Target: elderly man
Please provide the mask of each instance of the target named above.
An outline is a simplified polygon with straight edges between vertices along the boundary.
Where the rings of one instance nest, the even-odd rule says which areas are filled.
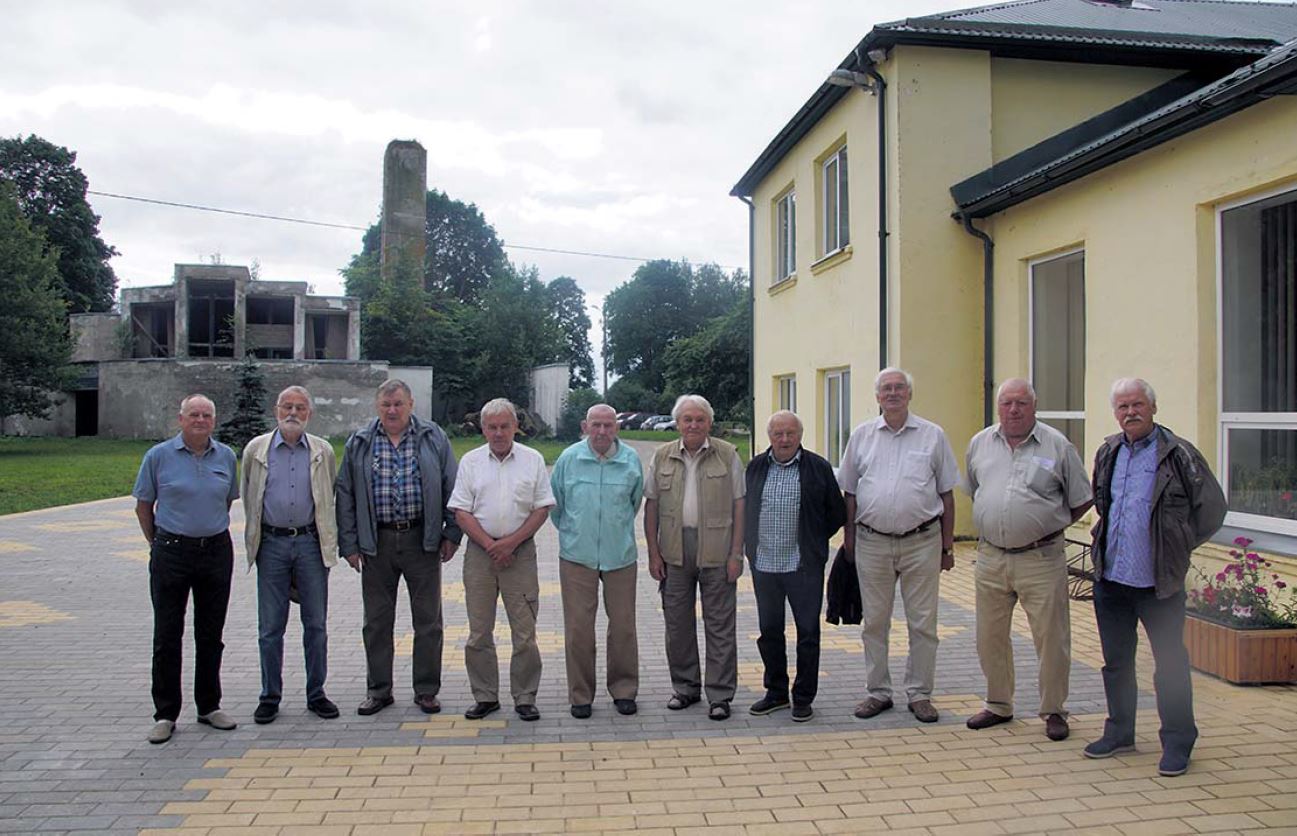
[[[1083,753],[1089,758],[1105,758],[1134,749],[1137,691],[1135,660],[1138,624],[1142,622],[1155,660],[1154,686],[1161,725],[1160,734],[1162,753],[1158,770],[1163,777],[1186,773],[1196,737],[1189,663],[1183,640],[1186,595],[1185,582],[1192,552],[1220,528],[1227,509],[1222,490],[1197,448],[1152,419],[1157,411],[1156,393],[1144,379],[1124,378],[1113,383],[1110,399],[1121,433],[1107,437],[1096,454],[1093,476],[1095,506],[1100,518],[1093,530],[1092,554],[1095,568],[1094,604],[1104,660],[1103,677],[1109,712],[1102,737],[1086,746]]]
[[[549,515],[559,533],[559,571],[564,617],[566,667],[571,715],[579,720],[591,717],[596,667],[595,625],[601,581],[607,626],[606,649],[606,686],[620,715],[636,714],[639,675],[636,618],[637,553],[634,522],[643,491],[642,466],[635,450],[617,441],[618,427],[615,411],[605,403],[590,406],[580,427],[586,438],[567,448],[556,461],[550,481],[556,503]]]
[[[1061,432],[1036,420],[1036,393],[1025,379],[1009,379],[997,391],[998,423],[975,434],[967,450],[965,488],[972,498],[974,521],[980,534],[975,572],[977,652],[988,685],[984,709],[967,720],[968,729],[980,730],[1012,720],[1015,680],[1011,631],[1014,606],[1020,601],[1031,627],[1039,665],[1040,712],[1049,739],[1059,741],[1069,737],[1066,707],[1070,670],[1070,619],[1064,531],[1091,508],[1091,490],[1079,453]]]
[[[478,720],[499,709],[499,672],[494,636],[497,600],[502,600],[511,628],[510,688],[517,715],[526,722],[541,718],[535,702],[543,667],[535,633],[539,601],[539,587],[534,536],[555,504],[543,456],[533,449],[513,442],[519,425],[514,405],[505,398],[495,398],[484,405],[479,416],[486,444],[465,453],[450,503],[460,527],[469,538],[464,561],[463,580],[469,629],[464,658],[475,704],[465,712],[466,719]]]
[[[183,399],[179,412],[180,433],[154,446],[145,454],[133,489],[139,525],[150,548],[149,572],[154,621],[152,668],[152,694],[155,707],[154,724],[146,739],[158,745],[171,739],[182,705],[181,674],[185,614],[191,594],[194,602],[194,693],[198,722],[222,730],[235,729],[237,724],[221,707],[220,669],[223,650],[222,634],[228,607],[233,567],[233,550],[229,530],[229,506],[238,497],[237,464],[233,450],[212,438],[216,412],[212,400],[197,393]]]
[[[940,572],[953,568],[953,536],[955,517],[953,490],[959,479],[958,467],[943,428],[909,412],[913,390],[912,376],[900,369],[888,367],[878,373],[873,386],[883,414],[858,426],[852,433],[841,462],[837,481],[846,493],[847,517],[855,522],[855,533],[844,538],[845,556],[857,566],[863,610],[863,638],[868,696],[856,707],[855,716],[865,720],[893,707],[888,640],[895,590],[899,581],[908,628],[909,652],[904,685],[909,709],[921,722],[936,722],[940,717],[931,702],[938,642],[937,625]]]
[[[700,591],[706,644],[706,692],[711,720],[726,720],[737,685],[736,582],[742,571],[745,486],[743,468],[734,445],[710,436],[714,412],[706,399],[693,393],[679,396],[672,411],[681,439],[660,446],[653,456],[646,481],[644,523],[651,576],[660,583],[665,624],[667,658],[674,691],[666,707],[681,710],[699,701],[702,688],[696,632],[695,594]]]
[[[451,560],[463,535],[447,506],[458,470],[447,436],[436,423],[413,415],[413,395],[407,383],[394,378],[379,386],[376,396],[377,418],[352,434],[347,440],[335,493],[339,551],[361,576],[364,618],[363,637],[367,660],[367,695],[356,712],[367,717],[392,704],[395,611],[399,579],[406,578],[414,634],[412,670],[414,701],[424,713],[439,713],[443,640],[441,564]]]
[[[820,621],[829,538],[844,525],[847,510],[830,464],[823,458],[802,448],[803,421],[792,411],[777,411],[768,419],[767,432],[771,447],[763,454],[753,458],[746,470],[746,496],[754,511],[745,516],[745,551],[752,564],[752,579],[757,605],[760,634],[757,643],[764,667],[765,695],[748,709],[752,715],[764,715],[790,706],[785,633],[785,601],[792,611],[797,634],[796,675],[791,689],[793,721],[808,722],[813,716],[812,704],[817,693],[820,651]]]
[[[337,470],[334,450],[326,439],[305,433],[314,407],[309,392],[301,386],[289,386],[278,395],[276,406],[277,430],[253,438],[243,449],[241,490],[245,512],[245,539],[248,568],[257,567],[258,635],[262,688],[254,719],[260,725],[275,721],[282,696],[283,639],[289,615],[290,589],[296,589],[300,606],[306,673],[307,710],[326,720],[340,716],[337,706],[325,696],[324,685],[327,673],[327,613],[329,568],[337,563],[337,532],[333,494]]]

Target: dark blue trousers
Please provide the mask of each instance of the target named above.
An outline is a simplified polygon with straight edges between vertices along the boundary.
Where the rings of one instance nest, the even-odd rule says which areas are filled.
[[[824,567],[803,567],[795,571],[784,573],[768,573],[753,569],[753,585],[757,602],[759,628],[758,649],[764,665],[764,684],[767,696],[783,700],[790,695],[785,632],[785,600],[792,613],[797,635],[796,650],[796,672],[791,691],[792,703],[799,705],[810,705],[817,695],[820,654],[820,617],[823,601]]]

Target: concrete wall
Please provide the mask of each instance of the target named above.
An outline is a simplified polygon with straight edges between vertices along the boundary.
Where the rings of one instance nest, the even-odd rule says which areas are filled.
[[[110,312],[73,314],[69,315],[69,324],[73,346],[72,362],[89,362],[107,358],[121,358],[121,347],[118,340],[118,329],[123,320],[118,314]]]
[[[543,420],[551,432],[556,429],[569,391],[570,381],[569,367],[565,362],[531,368],[529,373],[530,383],[530,400],[529,411],[533,417]]]
[[[70,437],[75,436],[76,424],[76,412],[75,399],[69,394],[61,393],[55,396],[54,405],[45,419],[37,419],[20,416],[11,416],[0,419],[0,434],[19,436],[53,436]]]
[[[414,405],[414,413],[423,418],[430,418],[433,414],[433,379],[434,375],[432,367],[390,367],[388,377],[404,381],[411,389]],[[373,400],[376,392],[371,392],[369,396],[371,412],[373,408]]]
[[[233,407],[238,363],[207,360],[177,361],[145,359],[100,363],[99,434],[104,437],[161,439],[175,433],[179,402],[185,395],[196,392],[207,394],[216,403],[218,424],[228,416]],[[260,365],[265,375],[267,392],[266,415],[273,420],[273,402],[279,391],[289,385],[304,385],[312,394],[316,410],[309,430],[323,436],[345,435],[374,417],[374,392],[390,373],[386,363],[263,361]],[[416,410],[426,415],[430,409],[431,369],[400,369],[404,378],[416,394]]]

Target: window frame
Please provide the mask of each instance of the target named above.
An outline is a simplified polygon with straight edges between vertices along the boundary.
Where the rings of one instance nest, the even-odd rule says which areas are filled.
[[[1297,203],[1297,184],[1289,184],[1217,204],[1215,208],[1216,336],[1217,476],[1227,501],[1230,495],[1229,431],[1234,430],[1287,430],[1297,432],[1297,412],[1226,412],[1224,403],[1225,387],[1225,356],[1224,214],[1229,211],[1285,195],[1291,195],[1293,201]],[[1297,537],[1297,521],[1231,510],[1227,510],[1224,525],[1261,532]]]
[[[790,187],[774,200],[774,269],[771,281],[771,286],[796,278],[796,188]],[[785,230],[784,217],[786,211],[788,222]]]
[[[824,258],[838,252],[850,244],[849,168],[848,164],[847,143],[843,142],[820,162],[821,182],[821,215],[823,219],[823,233],[820,239]],[[834,198],[833,217],[830,218],[830,194]],[[836,169],[831,184],[829,176],[830,165]],[[844,185],[844,172],[846,181]]]
[[[823,455],[835,469],[839,467],[852,431],[850,415],[850,366],[825,369],[822,373],[822,401]],[[831,414],[830,393],[832,380],[836,380],[838,393],[839,449],[835,451],[830,449],[831,437]]]
[[[1035,387],[1035,346],[1036,342],[1035,327],[1035,271],[1038,266],[1081,254],[1084,270],[1086,248],[1083,244],[1072,248],[1036,258],[1027,260],[1027,291],[1028,295],[1026,313],[1028,336],[1027,356],[1028,362],[1028,379]],[[1086,414],[1084,408],[1078,410],[1036,410],[1037,419],[1062,420],[1082,420],[1082,436],[1086,431]],[[1086,333],[1087,345],[1082,354],[1088,354],[1088,333]]]
[[[788,410],[795,413],[797,409],[797,378],[796,374],[775,375],[775,388],[776,396],[775,405],[777,410]],[[785,384],[787,384],[787,391],[790,396],[785,402]]]

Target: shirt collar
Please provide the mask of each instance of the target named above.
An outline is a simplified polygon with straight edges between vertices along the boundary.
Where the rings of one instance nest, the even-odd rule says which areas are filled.
[[[879,414],[874,420],[874,426],[878,429],[884,430],[898,434],[904,430],[918,427],[918,421],[912,411],[907,413],[906,420],[900,431],[892,431],[890,427],[886,422],[885,415]]]
[[[280,432],[279,429],[275,429],[273,433],[270,445],[272,449],[281,444],[291,447],[307,447],[305,433],[299,437],[298,442],[294,445],[289,445]]]
[[[592,447],[588,438],[584,441],[587,452],[597,460],[603,462],[613,459],[617,454],[620,448],[620,440],[615,438],[606,455],[601,455]]]
[[[1038,419],[1019,445],[1020,446],[1030,440],[1040,443],[1040,440],[1037,434],[1040,424]],[[1003,432],[1001,423],[997,422],[993,427],[993,435],[1008,443],[1008,439]]]
[[[511,445],[508,453],[502,458],[496,456],[490,448],[489,444],[485,445],[487,454],[489,459],[500,463],[504,463],[515,456],[517,441],[515,440]]]
[[[678,448],[683,456],[696,457],[701,456],[703,452],[709,449],[710,445],[710,437],[704,439],[703,443],[695,453],[691,453],[685,448],[683,438],[679,439],[678,444]]]
[[[177,434],[172,441],[172,447],[177,450],[189,451],[184,441],[182,432]],[[205,456],[210,453],[215,449],[215,439],[209,437],[207,448],[200,454]]]
[[[1134,442],[1130,442],[1123,433],[1121,441],[1122,445],[1131,448],[1132,451],[1141,451],[1145,449],[1150,445],[1155,443],[1160,430],[1159,426],[1155,424],[1152,431],[1142,438]]]
[[[780,467],[789,467],[798,463],[801,457],[803,448],[799,446],[799,447],[792,458],[786,462],[779,462],[774,456],[772,450],[769,454],[771,463]]]

